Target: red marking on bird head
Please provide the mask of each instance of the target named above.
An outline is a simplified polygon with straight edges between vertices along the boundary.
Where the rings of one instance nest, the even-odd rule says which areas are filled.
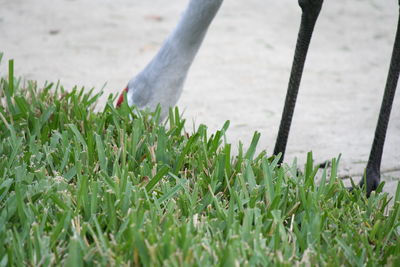
[[[117,108],[120,107],[120,106],[124,100],[124,93],[127,92],[128,92],[128,87],[126,87],[121,94],[118,99],[116,106]]]

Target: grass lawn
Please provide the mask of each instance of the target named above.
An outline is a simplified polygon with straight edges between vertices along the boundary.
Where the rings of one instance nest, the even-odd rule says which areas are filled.
[[[349,193],[337,177],[338,160],[333,159],[331,168],[320,171],[314,164],[310,153],[305,167],[292,164],[277,165],[277,158],[265,152],[255,154],[259,134],[255,133],[251,146],[245,151],[240,144],[237,152],[232,149],[238,146],[225,143],[224,137],[229,125],[228,121],[217,133],[208,133],[206,125],[201,125],[190,135],[185,130],[185,121],[176,109],[171,111],[166,123],[159,123],[159,110],[151,114],[134,111],[125,104],[116,110],[111,97],[102,112],[94,112],[94,106],[100,95],[82,89],[64,90],[59,84],[36,85],[34,81],[25,83],[14,77],[11,61],[8,76],[0,80],[0,266],[42,266],[54,265],[77,266],[112,266],[116,265],[149,266],[202,266],[219,265],[228,266],[299,265],[400,266],[400,186],[393,200],[379,190],[367,200],[360,189]],[[389,201],[395,203],[389,208]]]

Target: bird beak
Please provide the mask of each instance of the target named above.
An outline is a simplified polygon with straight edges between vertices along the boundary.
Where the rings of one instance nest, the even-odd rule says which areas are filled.
[[[128,87],[126,87],[121,94],[118,99],[116,106],[117,108],[120,107],[120,106],[124,100],[124,93],[127,92],[128,92]]]

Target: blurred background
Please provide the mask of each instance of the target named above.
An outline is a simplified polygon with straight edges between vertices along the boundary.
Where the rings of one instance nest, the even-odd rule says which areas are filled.
[[[5,53],[0,68],[0,75],[6,75],[7,59],[15,59],[15,73],[27,80],[61,82],[66,89],[75,86],[100,89],[105,88],[100,108],[110,93],[119,94],[133,76],[140,71],[155,54],[165,38],[175,25],[189,0],[11,0],[0,0],[0,51]],[[291,163],[296,156],[300,165],[305,161],[307,152],[312,150],[316,161],[320,162],[342,154],[341,175],[359,175],[363,172],[372,141],[388,69],[398,16],[398,0],[352,0],[332,1],[326,0],[324,4],[314,35],[305,69],[288,144],[286,162]],[[301,12],[296,0],[249,0],[243,1],[225,0],[190,71],[182,96],[178,104],[187,121],[186,130],[190,132],[201,123],[208,125],[211,132],[221,128],[226,119],[232,121],[227,137],[236,149],[240,139],[247,147],[255,130],[262,133],[259,148],[271,153],[274,146],[284,101]],[[382,166],[387,183],[386,190],[393,191],[400,174],[400,91],[395,99],[388,131]]]

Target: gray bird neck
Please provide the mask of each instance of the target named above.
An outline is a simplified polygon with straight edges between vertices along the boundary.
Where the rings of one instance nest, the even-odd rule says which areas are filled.
[[[144,71],[151,75],[155,75],[159,78],[161,74],[170,75],[172,71],[176,75],[185,77],[202,42],[209,26],[216,14],[223,1],[224,0],[191,0],[181,18],[178,24],[174,30],[168,37],[157,54],[145,69]],[[165,70],[169,68],[169,72]],[[146,77],[151,79],[153,77]]]

